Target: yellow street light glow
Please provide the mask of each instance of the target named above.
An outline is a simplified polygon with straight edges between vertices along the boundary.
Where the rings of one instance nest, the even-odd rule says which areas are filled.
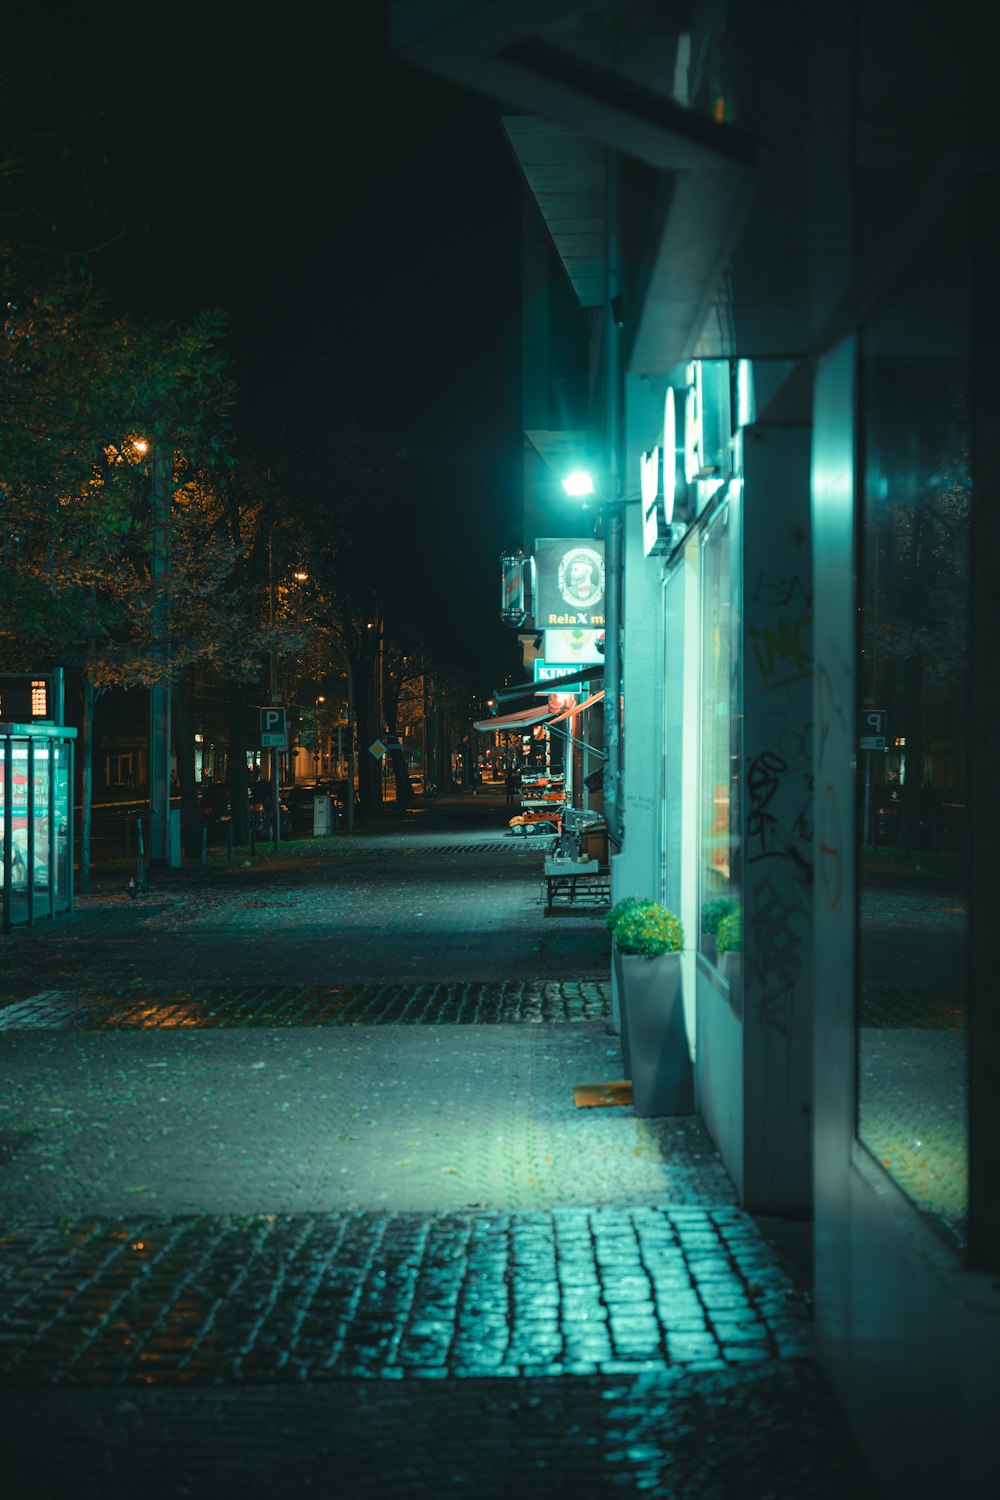
[[[563,486],[568,496],[575,497],[582,497],[594,493],[594,483],[591,474],[584,470],[574,470],[563,479]]]
[[[134,440],[133,446],[136,452],[140,454],[145,454],[149,449],[149,444],[148,440],[141,438]]]
[[[299,581],[307,581],[309,575],[304,571],[296,571],[294,575],[295,579]]]

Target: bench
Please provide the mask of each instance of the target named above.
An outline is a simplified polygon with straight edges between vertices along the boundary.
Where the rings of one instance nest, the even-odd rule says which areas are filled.
[[[546,905],[549,910],[556,904],[571,905],[575,904],[605,906],[610,904],[610,869],[595,860],[577,861],[546,859],[544,866],[544,877],[546,884]]]

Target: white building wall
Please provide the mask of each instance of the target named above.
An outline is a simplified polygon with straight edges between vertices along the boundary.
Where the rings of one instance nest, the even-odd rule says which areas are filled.
[[[623,679],[624,712],[623,759],[624,849],[612,859],[613,900],[632,893],[657,899],[660,875],[662,723],[662,626],[661,567],[658,560],[643,557],[640,509],[636,506],[626,506]]]

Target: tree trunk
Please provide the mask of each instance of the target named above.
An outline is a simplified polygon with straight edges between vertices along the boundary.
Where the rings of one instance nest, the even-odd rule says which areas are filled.
[[[371,755],[368,748],[374,739],[371,711],[367,693],[363,691],[358,695],[355,706],[357,725],[357,755],[359,794],[362,807],[370,813],[376,810],[378,805],[378,764]]]
[[[394,781],[397,806],[406,807],[412,800],[412,791],[405,756],[401,745],[393,746],[390,752],[392,770]],[[398,689],[396,693],[386,693],[384,701],[384,708],[387,732],[392,736],[398,737]]]
[[[247,714],[249,686],[242,682],[232,682],[230,694],[230,722],[227,778],[230,788],[233,838],[236,845],[244,847],[250,842],[249,774],[247,764],[248,737]]]
[[[198,790],[195,773],[195,749],[189,695],[186,677],[183,672],[176,675],[171,685],[172,722],[173,738],[181,796],[181,816],[184,852],[188,859],[199,859],[202,852],[202,819],[198,801]]]
[[[898,845],[905,850],[915,847],[920,836],[920,820],[924,802],[923,791],[923,656],[918,653],[903,662],[903,721],[906,744],[905,780],[901,789],[901,800]]]
[[[391,768],[394,780],[397,806],[404,807],[408,805],[414,800],[404,753],[401,746],[393,746],[389,752],[391,759]]]

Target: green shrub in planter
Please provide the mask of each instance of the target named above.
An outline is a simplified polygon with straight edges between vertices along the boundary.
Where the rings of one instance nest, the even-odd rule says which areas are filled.
[[[680,920],[660,904],[649,900],[639,900],[631,905],[619,918],[614,928],[615,944],[622,955],[654,956],[679,951],[683,948],[683,930]]]
[[[717,951],[720,956],[726,952],[737,952],[741,950],[742,930],[741,925],[741,912],[738,908],[720,921],[717,932]]]
[[[732,909],[730,901],[724,897],[716,897],[706,900],[703,904],[701,910],[701,932],[710,935],[717,935],[721,921],[731,913]]]
[[[605,919],[606,930],[614,937],[618,921],[625,913],[637,904],[645,902],[650,899],[636,895],[632,895],[621,898],[607,913]]]

